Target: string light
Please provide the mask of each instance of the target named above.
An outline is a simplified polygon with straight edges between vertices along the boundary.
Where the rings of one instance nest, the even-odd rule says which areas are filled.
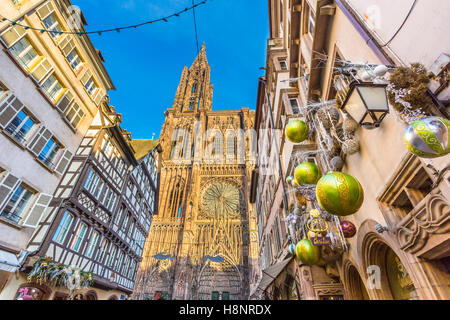
[[[120,33],[121,30],[134,28],[135,29],[142,26],[156,22],[165,21],[163,22],[168,22],[168,19],[175,17],[179,17],[181,14],[191,10],[194,10],[195,8],[205,4],[211,0],[204,0],[196,4],[193,1],[193,5],[170,15],[159,18],[160,19],[151,20],[138,24],[134,24],[126,26],[92,31],[85,31],[81,32],[77,31],[61,31],[57,32],[57,31],[39,28],[36,28],[21,24],[16,21],[8,19],[9,18],[0,15],[1,21],[9,21],[12,26],[20,26],[27,30],[29,29],[38,31],[41,33],[47,32],[48,33],[70,34],[82,36],[83,35],[96,34],[100,36],[104,33],[110,32],[114,32]]]

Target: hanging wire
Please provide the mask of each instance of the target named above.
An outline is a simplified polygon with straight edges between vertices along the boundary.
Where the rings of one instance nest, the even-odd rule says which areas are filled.
[[[194,27],[196,40],[197,56],[199,53],[199,47],[198,34],[197,29],[196,16],[194,4],[194,0],[192,0],[192,6],[193,4],[192,12],[193,10]]]
[[[179,11],[172,14],[154,20],[150,20],[142,23],[125,26],[112,28],[108,29],[104,29],[92,31],[57,31],[39,28],[32,27],[19,23],[4,16],[0,16],[1,21],[7,21],[11,23],[11,26],[20,26],[27,30],[35,30],[44,33],[44,32],[56,34],[72,34],[81,36],[87,34],[96,34],[101,35],[102,33],[113,32],[119,32],[126,29],[135,29],[142,26],[162,21],[167,22],[169,18],[178,17],[182,14],[191,10],[195,11],[196,7],[206,4],[209,0],[204,0],[196,4],[195,5],[194,0],[192,0],[192,6]],[[197,51],[198,49],[198,42],[197,44]],[[195,19],[195,12],[194,16]]]

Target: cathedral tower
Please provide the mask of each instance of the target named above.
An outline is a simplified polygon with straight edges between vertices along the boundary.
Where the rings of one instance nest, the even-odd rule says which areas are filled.
[[[256,144],[253,126],[255,113],[245,106],[239,110],[212,111],[213,87],[210,82],[210,67],[207,60],[204,44],[190,68],[184,67],[172,107],[166,110],[160,138],[163,151],[159,166],[160,176],[159,212],[154,216],[139,271],[134,294],[135,299],[157,299],[161,297],[168,299],[247,299],[249,292],[249,282],[256,278],[252,266],[257,260],[258,241],[256,219],[249,198],[250,178],[256,156],[254,152]]]

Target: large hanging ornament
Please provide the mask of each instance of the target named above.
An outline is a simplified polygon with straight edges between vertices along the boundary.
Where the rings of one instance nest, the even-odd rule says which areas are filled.
[[[450,121],[440,117],[431,116],[413,121],[405,130],[403,140],[406,147],[410,152],[420,157],[429,158],[434,158],[446,155],[446,154],[450,153]]]
[[[313,265],[318,263],[320,259],[321,255],[320,247],[316,246],[313,245],[311,241],[307,239],[302,239],[304,240],[299,241],[296,246],[296,256],[298,260],[307,265]]]
[[[343,220],[340,224],[343,234],[345,238],[352,238],[356,233],[356,227],[353,223],[349,221]]]
[[[350,215],[358,211],[362,204],[364,199],[364,196],[362,187],[358,180],[352,176],[346,173],[330,171],[319,180],[316,187],[316,197],[319,204],[324,210],[331,214],[342,216]]]
[[[288,252],[292,255],[296,255],[296,245],[294,244],[290,244],[288,247]]]
[[[285,128],[285,132],[286,138],[290,141],[294,143],[299,143],[303,141],[308,138],[309,133],[309,129],[307,124],[304,121],[300,120],[290,120],[288,124],[287,124]]]
[[[295,180],[299,185],[306,184],[316,184],[319,179],[321,175],[321,172],[319,168],[315,163],[309,162],[303,162],[296,167],[294,174]]]

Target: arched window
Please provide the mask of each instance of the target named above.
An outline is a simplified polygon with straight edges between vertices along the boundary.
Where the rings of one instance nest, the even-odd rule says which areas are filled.
[[[170,215],[171,217],[175,217],[180,218],[181,216],[182,199],[183,193],[183,186],[182,182],[178,181],[174,186],[170,196],[170,201],[169,205],[170,211],[169,209]]]
[[[227,144],[226,148],[227,148],[226,152],[227,158],[227,163],[234,163],[237,157],[237,138],[235,134],[228,134],[227,139]]]
[[[192,91],[190,92],[195,93],[197,89],[197,82],[195,82],[192,87]]]

